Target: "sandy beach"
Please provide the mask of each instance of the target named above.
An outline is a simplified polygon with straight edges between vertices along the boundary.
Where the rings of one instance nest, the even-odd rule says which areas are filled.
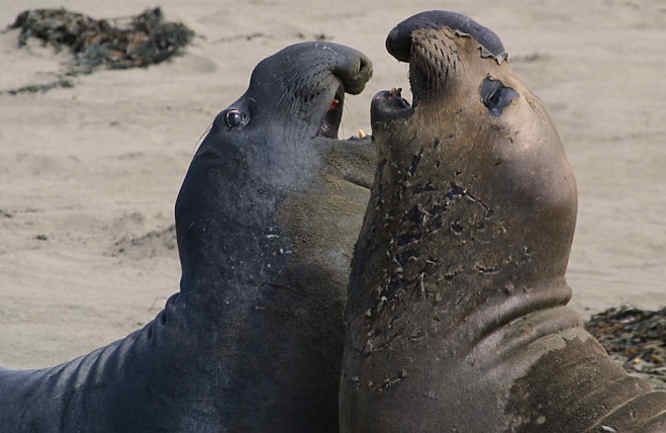
[[[408,88],[407,67],[386,54],[383,41],[394,24],[418,11],[442,8],[466,13],[501,36],[515,71],[544,102],[558,128],[577,177],[579,192],[578,224],[567,277],[574,290],[573,306],[586,316],[623,303],[656,310],[666,305],[666,102],[666,2],[655,0],[611,0],[518,2],[467,1],[361,2],[250,1],[240,2],[162,0],[160,5],[168,20],[183,22],[198,35],[182,56],[152,67],[98,72],[74,78],[74,88],[58,88],[45,93],[0,94],[0,365],[13,368],[43,367],[68,360],[121,337],[152,319],[169,295],[178,290],[180,270],[172,231],[174,201],[196,145],[215,115],[244,92],[255,63],[291,43],[321,38],[355,47],[370,56],[376,74],[363,93],[346,101],[340,137],[355,135],[360,128],[369,131],[369,101],[377,90],[395,87]],[[18,50],[16,30],[0,34],[0,91],[55,80],[71,56],[33,42]],[[100,3],[83,0],[2,0],[0,26],[11,23],[19,12],[29,8],[62,7],[101,18],[133,15],[157,4],[141,0]]]

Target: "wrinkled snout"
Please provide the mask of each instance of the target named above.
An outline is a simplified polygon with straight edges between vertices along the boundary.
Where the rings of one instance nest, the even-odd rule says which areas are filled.
[[[336,52],[336,61],[333,70],[334,75],[340,79],[345,89],[345,93],[356,94],[361,93],[365,85],[373,75],[372,62],[362,53],[354,49],[345,46],[329,43],[330,48]]]

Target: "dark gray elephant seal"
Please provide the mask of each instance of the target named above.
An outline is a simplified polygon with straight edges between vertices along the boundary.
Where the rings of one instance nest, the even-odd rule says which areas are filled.
[[[581,318],[566,306],[572,293],[564,278],[575,226],[577,194],[574,177],[555,128],[539,100],[513,75],[498,36],[460,14],[433,11],[417,15],[399,24],[389,35],[386,48],[397,59],[409,62],[413,107],[401,98],[398,91],[381,92],[374,98],[371,113],[379,161],[370,201],[352,263],[346,318],[347,329],[341,386],[341,431],[345,433],[430,432],[487,433],[666,432],[666,392],[653,392],[645,382],[627,375],[583,328]]]
[[[367,140],[336,140],[345,92],[359,93],[371,75],[371,63],[360,52],[333,43],[303,43],[289,47],[262,61],[254,70],[247,93],[218,115],[196,154],[184,180],[176,204],[176,229],[182,268],[180,292],[170,297],[165,307],[150,324],[123,339],[63,365],[35,371],[0,371],[0,432],[23,433],[294,432],[337,432],[339,367],[342,353],[343,304],[351,252],[367,201],[375,160]]]

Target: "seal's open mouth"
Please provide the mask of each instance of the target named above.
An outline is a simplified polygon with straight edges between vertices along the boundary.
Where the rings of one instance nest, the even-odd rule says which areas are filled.
[[[413,97],[411,105],[401,94],[402,88],[381,91],[374,96],[371,108],[371,116],[373,127],[379,122],[386,122],[398,119],[406,119],[412,116],[416,107],[431,100],[445,97],[445,92],[441,91],[448,83],[451,56],[445,46],[435,50],[421,47],[418,40],[412,41],[411,34],[403,35],[408,41],[399,41],[401,50],[396,50],[391,44],[397,43],[391,39],[396,34],[392,31],[387,42],[388,52],[399,61],[409,65],[409,85]],[[412,44],[417,45],[416,48],[412,48]]]
[[[406,119],[411,117],[417,104],[417,94],[414,89],[420,84],[412,72],[414,68],[414,61],[413,54],[408,49],[408,54],[399,55],[391,49],[388,50],[391,55],[401,62],[408,63],[410,67],[410,89],[414,96],[413,105],[402,96],[402,88],[395,88],[378,92],[373,98],[371,105],[371,123],[374,130],[378,123],[382,123],[398,119]]]
[[[321,122],[319,130],[317,135],[330,138],[338,138],[338,133],[342,117],[344,102],[344,97],[345,93],[342,85],[340,85],[327,111],[324,115]]]
[[[373,98],[371,108],[371,122],[374,129],[376,122],[389,121],[394,119],[410,117],[413,113],[413,108],[407,100],[401,96],[402,88],[395,88],[391,90],[386,90],[378,92]]]

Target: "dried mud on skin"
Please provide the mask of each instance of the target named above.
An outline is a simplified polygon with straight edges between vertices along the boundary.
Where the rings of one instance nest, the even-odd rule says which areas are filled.
[[[98,20],[82,14],[64,9],[39,9],[27,10],[19,14],[13,23],[6,30],[19,29],[18,42],[19,48],[24,47],[30,38],[38,38],[46,45],[52,46],[58,51],[66,47],[71,51],[74,57],[64,75],[71,76],[84,73],[90,73],[99,68],[114,69],[125,69],[135,67],[143,67],[161,62],[180,52],[194,38],[194,32],[182,23],[165,22],[161,8],[157,7],[145,11],[135,16]],[[45,85],[33,85],[7,91],[11,94],[30,92],[45,91],[55,87],[71,87],[71,82],[62,79]],[[59,85],[65,81],[69,85]]]
[[[598,314],[593,315],[585,325],[586,329],[597,338],[613,358],[623,363],[624,368],[631,374],[646,376],[652,384],[659,388],[666,389],[666,307],[658,311],[643,310],[628,306],[621,306],[612,308]]]

